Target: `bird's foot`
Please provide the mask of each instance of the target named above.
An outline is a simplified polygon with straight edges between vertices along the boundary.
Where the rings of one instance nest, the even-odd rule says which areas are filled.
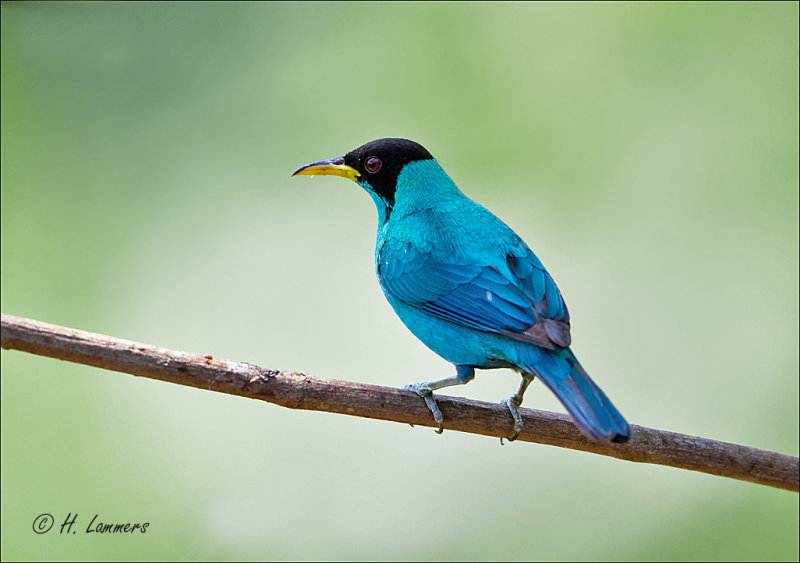
[[[520,397],[516,394],[507,399],[500,402],[507,406],[514,420],[514,435],[508,438],[509,442],[515,441],[519,435],[522,429],[523,423],[518,409],[522,401]]]
[[[415,383],[403,387],[404,390],[412,391],[424,399],[435,420],[438,425],[437,434],[442,434],[444,429],[443,422],[443,417],[433,395],[433,391],[428,383]]]

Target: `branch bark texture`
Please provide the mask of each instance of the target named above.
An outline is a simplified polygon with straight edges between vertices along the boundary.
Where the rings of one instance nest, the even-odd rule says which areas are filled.
[[[173,350],[14,316],[2,314],[1,346],[6,348],[173,383],[266,401],[288,408],[323,411],[423,426],[436,426],[424,402],[414,392],[379,386],[317,378],[300,373],[265,369],[251,364]],[[584,437],[566,415],[521,408],[524,425],[518,441],[539,443],[595,453],[635,462],[664,465],[747,481],[798,492],[800,477],[800,463],[797,457],[741,445],[632,425],[632,438],[626,445],[597,441]],[[448,430],[505,438],[513,433],[513,422],[506,408],[501,405],[436,395]]]

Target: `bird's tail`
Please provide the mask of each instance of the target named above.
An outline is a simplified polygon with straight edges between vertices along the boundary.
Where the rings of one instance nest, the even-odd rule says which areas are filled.
[[[627,442],[630,436],[630,426],[604,393],[592,380],[580,364],[570,349],[552,350],[526,348],[524,361],[520,362],[519,368],[540,378],[555,394],[564,405],[580,429],[592,438],[622,443]]]

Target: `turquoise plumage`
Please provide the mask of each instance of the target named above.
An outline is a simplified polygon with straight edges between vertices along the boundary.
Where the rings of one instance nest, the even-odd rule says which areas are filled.
[[[505,402],[515,422],[515,440],[523,425],[518,410],[527,387],[536,375],[557,395],[584,434],[597,439],[625,442],[631,434],[627,422],[581,366],[571,350],[569,311],[557,286],[538,258],[518,235],[493,214],[464,195],[428,151],[418,144],[404,139],[380,139],[364,145],[339,158],[314,163],[298,170],[294,175],[340,175],[357,181],[372,197],[378,210],[379,221],[375,257],[377,275],[385,296],[405,325],[429,348],[456,366],[456,377],[408,386],[426,400],[442,432],[443,420],[432,393],[443,387],[465,383],[472,379],[476,368],[512,367],[524,377],[520,389]]]

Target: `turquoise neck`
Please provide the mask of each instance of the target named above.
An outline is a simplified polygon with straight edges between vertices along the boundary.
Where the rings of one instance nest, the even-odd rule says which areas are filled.
[[[390,207],[386,200],[375,192],[369,184],[365,181],[358,182],[371,196],[377,208],[379,222],[378,226],[380,230],[390,218],[398,218],[421,210],[441,207],[449,201],[465,197],[452,180],[442,168],[436,160],[430,159],[411,162],[404,166],[397,179],[396,189],[394,197],[394,205]]]

